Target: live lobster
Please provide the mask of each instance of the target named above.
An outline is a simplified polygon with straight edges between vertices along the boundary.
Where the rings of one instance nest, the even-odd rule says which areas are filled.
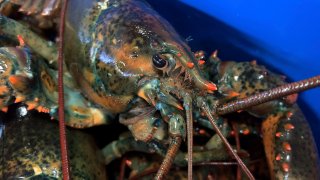
[[[319,76],[303,81],[292,84],[285,85],[283,81],[254,62],[248,63],[220,62],[214,53],[208,61],[197,59],[188,46],[168,23],[144,1],[136,0],[83,1],[69,0],[66,15],[66,23],[64,39],[65,65],[67,69],[63,72],[65,83],[65,121],[67,125],[77,128],[84,128],[108,123],[114,119],[115,115],[120,114],[120,122],[128,126],[134,137],[138,140],[154,146],[154,150],[165,157],[155,178],[161,179],[168,173],[181,144],[187,135],[188,149],[188,178],[192,179],[192,167],[193,145],[193,118],[203,117],[212,124],[218,135],[224,142],[228,149],[251,179],[253,178],[249,171],[223,136],[215,122],[220,115],[233,111],[244,110],[256,116],[267,117],[262,126],[265,147],[272,178],[286,178],[290,176],[305,178],[309,176],[313,178],[317,176],[317,154],[311,133],[305,121],[301,120],[299,112],[294,104],[297,92],[320,85]],[[21,67],[6,61],[6,65],[12,66],[17,71],[11,71],[2,85],[12,93],[5,93],[7,99],[26,102],[30,109],[36,108],[49,113],[56,118],[58,106],[57,79],[57,51],[55,46],[39,37],[11,19],[1,16],[0,21],[1,31],[14,37],[18,36],[29,47],[44,58],[44,61],[32,63],[31,74],[21,72]],[[59,8],[60,1],[49,0],[45,1],[35,0],[31,3],[21,4],[20,0],[11,2],[23,5],[21,10],[30,15],[45,14],[49,8],[52,13]],[[304,173],[305,163],[298,164],[292,163],[297,152],[307,154],[306,162],[316,162],[310,169],[311,173]],[[32,82],[34,78],[41,80],[36,85],[38,91],[30,93],[28,85]],[[305,145],[309,144],[307,151],[301,152],[292,145],[296,143]],[[115,150],[114,143],[104,149],[106,157],[115,152],[108,149],[111,145]],[[8,100],[1,105],[3,109],[12,102]],[[295,141],[294,137],[303,137],[304,141]],[[249,95],[266,90],[270,90],[253,96]],[[163,154],[163,147],[168,150]],[[235,103],[227,102],[235,99]],[[273,100],[283,96],[283,99]],[[139,148],[144,149],[141,143]],[[247,74],[258,74],[253,76]]]

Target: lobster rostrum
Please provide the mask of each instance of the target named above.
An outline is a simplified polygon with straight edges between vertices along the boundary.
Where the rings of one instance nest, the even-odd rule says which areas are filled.
[[[218,106],[236,97],[245,97],[253,93],[282,85],[282,82],[261,81],[259,86],[246,83],[249,79],[241,79],[229,82],[242,74],[241,68],[245,69],[248,65],[240,65],[240,71],[233,69],[237,66],[231,62],[222,64],[214,54],[211,60],[206,62],[202,59],[198,60],[187,45],[179,36],[167,21],[151,8],[146,2],[138,0],[113,0],[97,2],[92,0],[79,1],[70,0],[66,14],[66,24],[64,40],[65,62],[68,71],[64,71],[65,86],[66,114],[66,124],[73,127],[82,128],[109,123],[116,114],[120,114],[120,122],[128,126],[136,140],[155,145],[155,149],[161,146],[167,147],[164,159],[155,178],[161,179],[167,174],[183,140],[188,136],[188,154],[187,159],[189,170],[188,178],[192,178],[193,117],[196,112],[204,114],[205,118],[209,119],[220,137],[237,160],[246,173],[252,178],[248,170],[227,142],[214,121],[219,115],[229,111],[246,110],[250,107],[276,98],[271,97],[241,106],[250,100]],[[0,20],[1,30],[9,35],[20,35],[29,47],[46,59],[36,63],[37,69],[33,70],[40,80],[38,92],[27,92],[28,79],[34,78],[16,71],[7,78],[9,82],[5,82],[6,87],[15,93],[15,102],[23,100],[28,104],[29,109],[36,108],[50,113],[53,117],[57,117],[58,99],[56,69],[57,51],[55,47],[12,20],[1,15]],[[283,130],[278,130],[280,119],[287,113],[291,112],[284,106],[278,106],[284,102],[280,100],[265,104],[261,107],[254,107],[247,111],[260,117],[261,110],[267,106],[273,109],[283,109],[275,119],[268,122],[265,129],[270,138],[265,138],[265,145],[269,148],[267,152],[270,166],[281,176],[285,177],[295,168],[283,159],[293,152],[284,135],[296,127],[293,123],[285,124]],[[285,96],[307,88],[310,83],[313,87],[319,85],[319,76],[310,80],[301,82],[297,88],[293,87],[277,97]],[[295,94],[284,98],[288,105],[292,104],[295,100]],[[23,10],[31,14],[40,14],[42,10]],[[47,0],[42,6],[48,6],[59,1]],[[274,136],[281,136],[280,144],[275,143]],[[107,149],[111,146],[115,147],[114,143],[104,149],[109,154],[116,153]],[[12,101],[7,100],[1,105],[5,108]],[[314,143],[309,131],[308,142]],[[318,168],[314,167],[311,174],[315,174]],[[277,147],[281,153],[275,154]],[[219,73],[213,74],[219,68]],[[293,116],[285,116],[289,119]],[[262,112],[264,114],[272,112]],[[18,4],[22,2],[13,2]]]

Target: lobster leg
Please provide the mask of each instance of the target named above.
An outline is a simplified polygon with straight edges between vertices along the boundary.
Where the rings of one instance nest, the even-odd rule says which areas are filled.
[[[270,115],[263,123],[262,127],[263,139],[267,158],[272,179],[319,179],[319,170],[318,155],[309,125],[297,105],[293,105],[292,107],[287,108],[275,114]]]
[[[223,135],[221,131],[219,129],[215,121],[214,117],[213,117],[209,108],[209,106],[202,98],[198,98],[198,104],[205,113],[208,118],[209,118],[210,122],[216,131],[216,132],[222,140],[226,146],[227,148],[231,153],[237,161],[240,166],[245,173],[246,173],[250,180],[255,179],[249,170],[240,158],[233,150],[231,146]]]
[[[173,114],[169,121],[169,133],[171,137],[170,144],[168,150],[156,176],[155,179],[163,179],[169,171],[176,155],[178,151],[181,144],[182,138],[183,137],[185,136],[185,129],[184,120],[182,116],[178,114]]]
[[[141,141],[136,141],[134,137],[128,137],[126,138],[125,138],[118,140],[112,142],[103,148],[102,151],[105,161],[104,161],[107,166],[112,160],[122,157],[125,153],[132,151],[137,151],[149,153],[153,153],[152,152],[147,144]]]
[[[17,37],[19,35],[23,37],[28,45],[29,46],[35,51],[37,52],[48,61],[48,63],[54,65],[52,66],[56,66],[57,57],[58,57],[57,49],[55,45],[55,43],[47,41],[43,39],[25,27],[21,24],[13,20],[2,15],[0,15],[0,30],[7,35],[12,37],[13,39]]]
[[[109,144],[102,149],[103,154],[105,159],[105,164],[107,165],[112,161],[116,159],[121,157],[128,152],[134,151],[138,151],[148,153],[154,153],[156,150],[156,153],[164,157],[166,153],[166,147],[159,143],[160,142],[152,141],[148,144],[140,141],[136,141],[134,137],[128,137],[118,140],[114,141]],[[193,164],[214,161],[225,161],[230,160],[230,156],[225,152],[224,147],[222,151],[220,147],[211,147],[213,148],[200,151],[194,151],[192,155],[193,157]],[[187,153],[178,151],[176,156],[174,160],[174,164],[178,166],[187,166]]]
[[[129,179],[134,180],[136,179],[147,178],[151,179],[154,172],[155,173],[156,173],[159,167],[159,163],[156,159],[141,157],[132,156],[125,160],[127,160],[127,165],[131,170],[129,177]],[[194,179],[206,179],[208,176],[210,171],[210,167],[203,167],[196,169],[194,173]],[[167,179],[187,179],[187,173],[182,169],[176,169],[176,170],[170,173],[167,177]],[[212,167],[211,170],[212,172]]]

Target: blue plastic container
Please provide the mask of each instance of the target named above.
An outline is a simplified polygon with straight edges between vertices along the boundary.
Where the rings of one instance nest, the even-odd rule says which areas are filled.
[[[288,1],[278,1],[274,0],[264,1],[244,0],[232,1],[228,0],[224,1],[202,0],[183,0],[179,1],[165,0],[158,1],[150,0],[150,4],[164,17],[170,22],[183,37],[190,37],[194,40],[188,42],[194,51],[201,49],[211,53],[214,49],[219,49],[219,56],[224,60],[235,60],[248,61],[256,59],[259,64],[263,64],[273,71],[286,75],[288,81],[297,81],[320,74],[320,1],[315,0],[303,1],[294,0]],[[306,116],[312,129],[319,150],[320,148],[320,132],[316,130],[320,128],[320,87],[301,93],[299,97],[298,103]]]

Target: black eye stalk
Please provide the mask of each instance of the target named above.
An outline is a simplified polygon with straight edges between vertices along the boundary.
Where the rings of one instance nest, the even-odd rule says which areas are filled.
[[[154,54],[152,58],[153,64],[156,68],[161,69],[167,66],[168,64],[168,62],[165,57],[160,54]]]

